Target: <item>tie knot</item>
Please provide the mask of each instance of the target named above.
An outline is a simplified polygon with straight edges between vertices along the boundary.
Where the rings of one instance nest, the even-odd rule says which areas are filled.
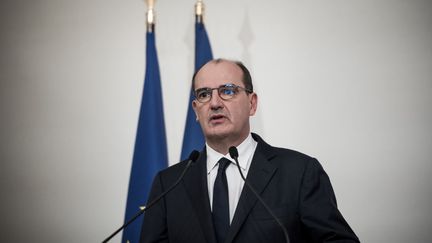
[[[223,157],[217,162],[219,163],[219,167],[218,170],[220,170],[225,171],[227,167],[228,167],[231,162],[231,161],[224,157]]]

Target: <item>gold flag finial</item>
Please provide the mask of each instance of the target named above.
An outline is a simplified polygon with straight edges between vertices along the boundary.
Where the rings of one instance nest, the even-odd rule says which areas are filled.
[[[204,4],[202,0],[198,0],[196,4],[195,5],[196,22],[198,23],[202,23],[203,21],[204,9],[204,7],[205,9]]]
[[[153,32],[154,28],[155,21],[155,17],[154,8],[155,0],[146,0],[147,6],[148,4],[147,17],[146,24],[147,28],[147,32]]]

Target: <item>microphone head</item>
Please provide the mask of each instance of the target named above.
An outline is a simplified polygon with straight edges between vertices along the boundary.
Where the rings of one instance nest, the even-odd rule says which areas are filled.
[[[188,158],[188,160],[193,161],[191,162],[195,162],[198,158],[200,154],[197,150],[193,150],[190,154]]]
[[[229,153],[231,157],[231,158],[236,159],[237,159],[239,155],[238,152],[237,148],[235,146],[231,146],[229,149]]]

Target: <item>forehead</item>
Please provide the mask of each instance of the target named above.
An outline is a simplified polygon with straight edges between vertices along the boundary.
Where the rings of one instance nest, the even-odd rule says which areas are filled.
[[[243,74],[241,69],[235,63],[227,61],[223,61],[219,62],[210,62],[204,65],[196,75],[195,78],[195,88],[210,87],[217,87],[224,84],[229,83],[241,86],[242,82]]]

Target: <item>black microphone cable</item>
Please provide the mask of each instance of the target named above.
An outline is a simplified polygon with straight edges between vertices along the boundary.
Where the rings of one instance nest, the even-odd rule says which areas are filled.
[[[177,186],[183,178],[185,174],[190,167],[198,158],[200,154],[197,150],[193,150],[189,156],[188,161],[184,169],[179,177],[176,182],[172,185],[165,191],[145,206],[136,214],[128,221],[103,241],[103,243],[107,242],[123,229],[126,227],[142,214],[149,208],[150,208],[154,205],[169,192]]]
[[[235,146],[231,146],[229,149],[229,153],[232,159],[234,159],[236,163],[238,169],[242,178],[245,183],[257,198],[269,213],[275,220],[282,230],[283,231],[286,243],[290,243],[289,237],[288,233],[286,229],[270,208],[264,201],[262,198],[256,191],[244,176],[241,170],[241,168],[239,164],[238,159],[239,156],[237,148]]]

